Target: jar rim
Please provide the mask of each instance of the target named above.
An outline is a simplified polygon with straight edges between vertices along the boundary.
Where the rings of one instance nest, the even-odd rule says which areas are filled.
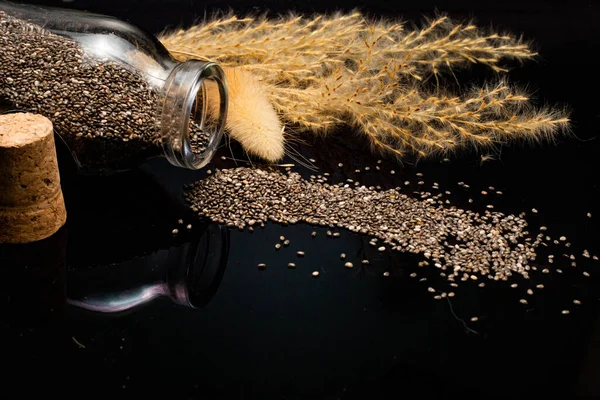
[[[160,120],[161,141],[164,153],[169,162],[176,166],[196,170],[202,168],[210,162],[217,150],[223,136],[228,107],[228,90],[226,78],[223,70],[217,63],[197,60],[190,60],[177,65],[166,80]],[[190,127],[192,123],[200,123],[199,130],[207,134],[208,140],[204,151],[197,153],[193,151],[190,135]],[[217,101],[213,98],[208,99],[207,81],[216,84],[217,92],[213,90],[211,94],[218,94],[218,111],[209,109],[208,103]],[[197,104],[200,96],[202,108],[198,116]],[[208,119],[213,123],[208,128],[207,126]]]

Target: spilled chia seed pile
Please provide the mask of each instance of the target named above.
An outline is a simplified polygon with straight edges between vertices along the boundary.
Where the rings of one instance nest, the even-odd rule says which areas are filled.
[[[543,270],[537,262],[541,248],[562,247],[562,252],[556,256],[565,259],[570,268],[577,267],[577,256],[568,250],[572,246],[564,236],[553,238],[548,235],[546,227],[541,226],[536,234],[531,233],[524,213],[517,216],[494,211],[491,205],[482,213],[456,208],[444,197],[451,192],[432,194],[423,190],[417,198],[406,195],[414,184],[407,181],[404,186],[386,190],[363,186],[352,180],[336,184],[327,183],[329,173],[306,180],[299,174],[289,170],[285,172],[245,167],[218,170],[205,179],[187,186],[184,196],[194,212],[215,222],[242,230],[263,227],[269,221],[285,225],[300,223],[345,230],[371,236],[370,244],[382,252],[390,250],[418,254],[424,257],[418,267],[436,268],[450,287],[449,291],[427,288],[437,300],[456,295],[451,290],[462,281],[473,281],[483,288],[486,280],[506,282],[516,289],[516,278],[529,279],[533,273],[564,273],[560,268],[549,268],[555,262],[555,255],[548,253]],[[480,193],[485,196],[499,196],[503,193],[492,187]],[[583,249],[582,257],[598,262],[598,257]],[[341,267],[352,268],[353,264],[345,260],[345,254],[341,254]],[[422,174],[418,174],[418,187],[423,188]],[[340,236],[339,232],[328,231],[328,236]],[[590,273],[579,268],[584,277],[589,277]],[[458,186],[468,188],[467,184],[459,181]],[[527,298],[521,298],[520,303],[528,304]],[[533,295],[533,289],[528,289],[526,294]],[[580,305],[581,301],[574,299],[573,304]],[[265,269],[266,265],[262,262],[258,268]],[[543,289],[543,284],[538,284],[535,289]],[[290,244],[282,237],[284,245]],[[565,309],[561,313],[568,314],[569,310]],[[383,276],[391,275],[386,271]]]

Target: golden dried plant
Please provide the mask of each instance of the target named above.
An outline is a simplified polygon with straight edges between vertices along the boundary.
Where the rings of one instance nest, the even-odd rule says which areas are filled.
[[[401,157],[408,151],[423,156],[442,154],[467,145],[477,148],[501,144],[513,139],[535,141],[551,138],[568,127],[569,121],[565,112],[554,109],[532,107],[528,97],[500,78],[495,83],[458,94],[448,93],[442,81],[453,69],[481,63],[497,73],[508,72],[500,63],[506,59],[522,61],[537,56],[526,44],[512,36],[484,32],[471,23],[455,23],[443,16],[427,21],[422,28],[406,28],[404,24],[385,20],[371,21],[357,12],[349,14],[318,15],[310,18],[294,15],[277,18],[224,16],[210,19],[188,29],[162,33],[159,38],[172,54],[180,60],[199,58],[213,60],[227,67],[238,67],[255,75],[264,87],[271,103],[284,122],[292,126],[317,133],[325,133],[342,124],[350,124],[369,137],[373,149]],[[437,88],[431,92],[423,82],[432,77],[438,81]]]

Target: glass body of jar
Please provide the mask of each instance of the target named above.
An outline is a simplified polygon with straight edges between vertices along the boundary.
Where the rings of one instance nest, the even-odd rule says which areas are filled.
[[[12,109],[39,113],[53,121],[55,132],[68,147],[82,173],[106,173],[130,169],[153,157],[166,157],[171,164],[188,169],[200,169],[211,160],[221,141],[227,112],[227,83],[222,69],[215,63],[196,60],[177,62],[155,37],[130,24],[112,17],[74,10],[26,5],[0,1],[0,100],[11,105]]]

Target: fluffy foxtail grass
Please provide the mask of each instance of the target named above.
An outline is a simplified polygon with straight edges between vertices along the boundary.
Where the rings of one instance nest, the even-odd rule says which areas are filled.
[[[505,59],[524,61],[537,56],[526,43],[509,35],[482,31],[471,23],[454,23],[444,16],[426,22],[422,28],[407,28],[401,23],[393,21],[369,21],[360,13],[337,13],[308,18],[292,15],[279,18],[223,16],[207,20],[192,28],[161,34],[160,39],[173,55],[182,60],[197,58],[214,60],[227,67],[238,67],[245,72],[234,81],[239,88],[247,80],[248,89],[236,91],[231,97],[236,106],[232,107],[228,127],[233,137],[237,137],[249,152],[273,161],[282,152],[283,144],[275,140],[266,140],[265,132],[282,131],[271,110],[271,105],[284,121],[302,129],[324,134],[343,124],[351,124],[370,139],[373,150],[402,157],[408,152],[424,157],[445,153],[464,147],[483,148],[515,140],[532,141],[550,140],[570,124],[566,113],[558,110],[534,108],[526,95],[515,90],[504,80],[459,94],[445,92],[441,81],[455,69],[481,63],[497,73],[508,71],[501,63]],[[439,84],[435,94],[427,91],[423,82],[433,76]],[[268,102],[257,100],[257,94],[268,94]],[[259,84],[263,89],[255,91]]]
[[[230,136],[241,144],[246,152],[270,162],[276,162],[284,157],[284,145],[283,126],[277,114],[269,100],[268,94],[263,86],[254,75],[238,67],[225,67],[224,70],[228,85],[229,103],[226,127]],[[217,87],[213,85],[207,87],[209,96],[217,97]],[[217,109],[209,111],[217,115]],[[214,101],[208,103],[217,105]]]

